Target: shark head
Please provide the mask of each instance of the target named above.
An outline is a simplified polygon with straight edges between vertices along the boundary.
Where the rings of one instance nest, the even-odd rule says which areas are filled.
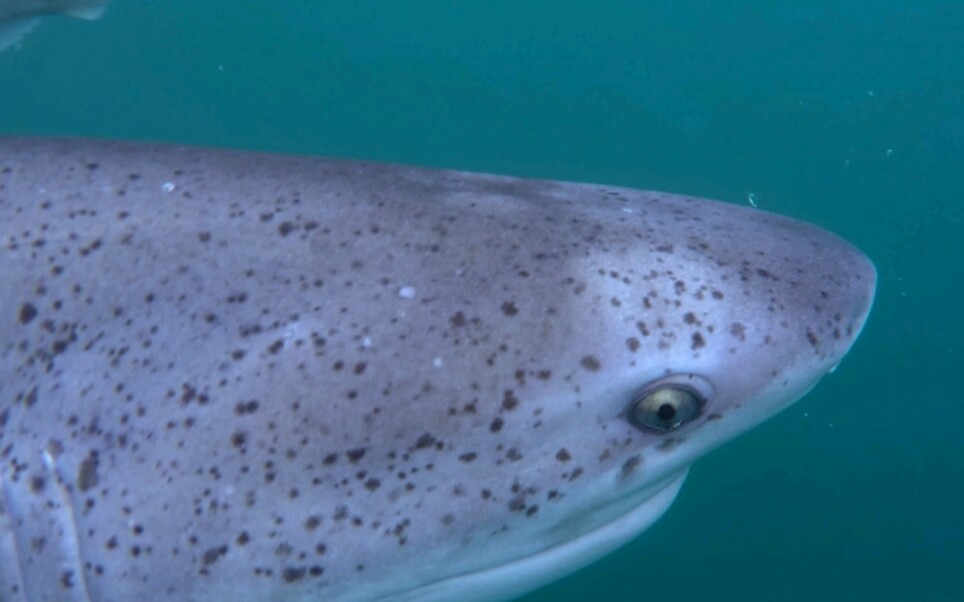
[[[663,514],[677,494],[692,462],[791,405],[837,367],[861,330],[872,305],[877,277],[872,263],[853,246],[815,226],[756,210],[675,195],[647,194],[643,200],[628,191],[606,189],[600,193],[616,202],[595,204],[583,220],[593,224],[589,249],[567,263],[568,272],[555,294],[509,301],[530,315],[523,328],[545,338],[530,343],[558,378],[543,380],[535,369],[507,380],[498,436],[485,432],[477,444],[513,474],[511,481],[451,477],[471,495],[476,488],[496,490],[509,511],[494,521],[486,513],[463,540],[440,546],[439,565],[456,556],[460,547],[472,550],[469,561],[449,578],[417,585],[387,600],[503,600],[568,573],[632,539]],[[541,196],[574,200],[592,194],[586,189],[554,189],[548,184]]]
[[[504,601],[585,565],[636,536],[668,509],[693,461],[795,402],[840,362],[864,325],[874,295],[875,268],[856,248],[817,227],[748,208],[662,193],[373,164],[95,141],[7,140],[0,143],[0,258],[5,286],[0,294],[0,568],[0,585],[34,599],[57,598],[66,580],[82,600],[298,601]]]

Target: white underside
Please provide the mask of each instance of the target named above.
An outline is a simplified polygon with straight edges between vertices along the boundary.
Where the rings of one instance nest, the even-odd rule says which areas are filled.
[[[541,552],[504,565],[468,574],[456,576],[402,593],[382,598],[384,602],[449,602],[456,599],[462,602],[498,602],[508,600],[537,588],[585,566],[623,545],[645,530],[664,514],[676,497],[688,472],[684,469],[670,478],[653,494],[621,516],[599,528],[582,536]]]

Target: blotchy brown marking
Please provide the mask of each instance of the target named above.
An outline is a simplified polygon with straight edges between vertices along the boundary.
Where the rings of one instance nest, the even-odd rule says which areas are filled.
[[[99,478],[97,471],[99,461],[97,452],[91,451],[87,457],[80,463],[76,480],[78,488],[82,491],[87,491],[96,486],[99,482]]]
[[[694,332],[692,336],[691,348],[694,350],[698,350],[706,345],[704,338],[700,332]]]
[[[638,454],[627,459],[623,464],[621,468],[621,478],[625,479],[633,475],[642,463],[642,457]]]
[[[29,303],[23,303],[19,309],[18,320],[21,324],[27,324],[33,320],[38,315],[38,311],[35,306]]]

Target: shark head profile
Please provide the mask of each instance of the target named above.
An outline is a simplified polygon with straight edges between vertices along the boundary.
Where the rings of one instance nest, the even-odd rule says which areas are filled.
[[[664,193],[357,162],[90,140],[7,139],[0,142],[0,594],[3,600],[164,601],[500,601],[524,593],[590,562],[636,536],[668,509],[693,461],[795,402],[837,365],[853,344],[871,309],[876,277],[872,263],[850,244],[816,227],[753,209]]]

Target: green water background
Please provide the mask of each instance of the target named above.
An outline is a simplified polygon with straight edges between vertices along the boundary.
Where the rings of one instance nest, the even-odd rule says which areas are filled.
[[[747,204],[812,221],[846,237],[870,254],[880,271],[877,304],[865,333],[841,368],[797,406],[697,463],[677,503],[659,523],[623,550],[524,599],[528,602],[579,600],[964,600],[964,402],[961,395],[964,268],[964,1],[618,1],[338,2],[223,0],[118,1],[98,23],[51,18],[16,50],[0,54],[0,133],[111,136],[353,157],[668,190]]]

